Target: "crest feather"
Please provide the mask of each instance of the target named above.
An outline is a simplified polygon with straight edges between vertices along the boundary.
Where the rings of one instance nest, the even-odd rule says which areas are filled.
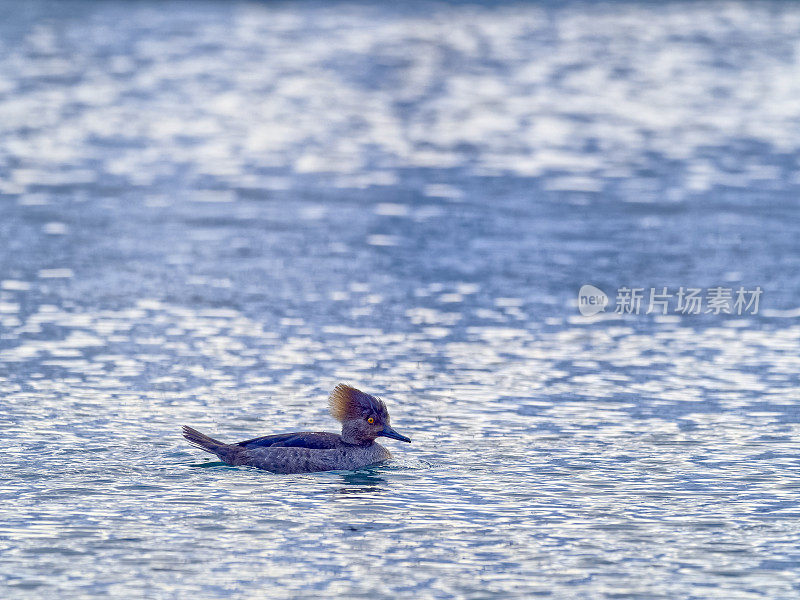
[[[387,412],[385,406],[379,398],[370,395],[348,385],[339,383],[331,393],[329,399],[330,410],[333,417],[340,422],[350,419],[358,418],[368,413],[374,413],[379,415],[383,415]]]

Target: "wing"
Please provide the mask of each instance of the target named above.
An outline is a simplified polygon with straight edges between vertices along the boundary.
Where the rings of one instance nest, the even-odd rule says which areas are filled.
[[[323,432],[297,432],[293,433],[270,435],[259,437],[253,439],[240,442],[234,445],[250,449],[261,447],[292,447],[312,449],[335,449],[338,445],[340,436],[331,433]]]

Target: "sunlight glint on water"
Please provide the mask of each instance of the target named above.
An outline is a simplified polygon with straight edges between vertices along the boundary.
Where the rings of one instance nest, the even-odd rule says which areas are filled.
[[[800,396],[799,141],[797,129],[799,10],[794,4],[406,4],[397,7],[336,4],[36,2],[0,4],[0,169],[0,414],[5,468],[0,471],[0,582],[4,597],[229,598],[251,597],[580,598],[794,598],[798,589],[798,400]],[[214,463],[179,438],[183,423],[232,442],[271,432],[335,429],[324,399],[341,380],[382,396],[409,445],[386,441],[396,456],[390,463],[358,472],[284,476]],[[574,304],[577,290],[587,282],[609,292],[621,286],[763,287],[760,314],[583,319]]]

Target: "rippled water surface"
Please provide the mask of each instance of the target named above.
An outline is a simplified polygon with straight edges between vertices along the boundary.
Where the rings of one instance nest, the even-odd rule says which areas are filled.
[[[29,1],[0,3],[0,432],[0,586],[3,598],[291,598],[295,597],[512,598],[796,598],[800,592],[800,463],[798,459],[800,370],[800,7],[791,3],[397,4]],[[340,380],[381,395],[411,446],[388,440],[395,460],[363,471],[284,476],[214,463],[179,438],[184,422],[231,442],[278,431],[334,429],[324,399]],[[763,288],[759,314],[579,316],[575,296],[585,282],[613,293],[619,286]]]

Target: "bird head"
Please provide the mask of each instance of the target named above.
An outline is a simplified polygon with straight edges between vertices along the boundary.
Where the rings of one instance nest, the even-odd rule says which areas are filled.
[[[380,436],[387,437],[410,443],[410,439],[400,434],[391,427],[388,411],[382,400],[345,384],[339,384],[330,394],[329,403],[332,416],[342,423],[342,437],[345,442],[360,445],[368,444]]]

